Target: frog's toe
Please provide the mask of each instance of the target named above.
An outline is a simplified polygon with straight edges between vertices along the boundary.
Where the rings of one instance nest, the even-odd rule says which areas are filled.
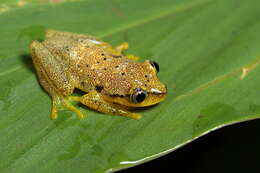
[[[127,50],[129,46],[128,47],[128,42],[124,42],[119,45],[115,47],[117,48],[115,48],[118,52],[122,53],[122,51]]]
[[[69,110],[75,113],[79,119],[84,119],[86,117],[85,114],[84,114],[77,108],[70,103],[69,99],[64,99],[63,101],[63,105]]]
[[[134,55],[126,55],[127,58],[131,60],[135,61],[139,60],[139,57]]]
[[[139,114],[135,113],[131,113],[127,115],[127,117],[138,120],[139,118],[140,120],[142,116]]]
[[[58,118],[58,110],[57,103],[56,99],[53,99],[52,104],[51,112],[50,117],[53,121],[54,120]]]
[[[58,118],[58,114],[60,107],[64,107],[69,110],[75,113],[79,119],[84,119],[85,117],[85,116],[80,110],[70,103],[72,101],[76,101],[79,99],[73,96],[72,97],[68,96],[70,97],[53,97],[52,108],[50,116],[51,120],[52,118],[53,120]]]
[[[53,103],[52,109],[51,112],[50,117],[52,120],[57,119],[58,115],[58,109],[56,105],[53,105],[56,103]]]

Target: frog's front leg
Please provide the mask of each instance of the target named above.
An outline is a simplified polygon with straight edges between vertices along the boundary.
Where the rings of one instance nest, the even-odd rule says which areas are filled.
[[[123,43],[115,47],[116,51],[120,53],[121,55],[123,51],[128,49],[129,45],[128,42],[123,42]],[[125,55],[128,59],[136,61],[140,58],[139,57],[134,55]]]
[[[83,95],[80,100],[81,103],[91,108],[100,112],[108,114],[125,116],[131,118],[136,119],[140,119],[141,117],[141,115],[139,114],[130,112],[125,109],[120,107],[119,105],[111,104],[107,102],[103,99],[101,94],[96,91],[92,91],[87,94]]]

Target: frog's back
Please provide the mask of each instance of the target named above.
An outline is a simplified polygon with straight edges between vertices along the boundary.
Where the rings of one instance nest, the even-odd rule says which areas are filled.
[[[81,82],[81,88],[83,88],[90,85],[91,87],[106,95],[123,97],[128,96],[133,88],[137,87],[141,88],[145,88],[150,92],[154,86],[159,86],[160,82],[156,76],[154,69],[151,65],[149,61],[145,61],[144,63],[136,62],[127,58],[127,56],[111,51],[110,49],[98,47],[90,47],[88,48],[84,48],[83,51],[78,51],[79,58],[77,62],[78,75]]]
[[[83,91],[98,90],[103,92],[107,95],[116,95],[125,96],[129,93],[130,89],[136,86],[147,88],[160,81],[153,75],[150,75],[154,72],[149,63],[141,63],[132,61],[118,51],[109,44],[89,36],[80,35],[77,37],[69,35],[64,36],[56,35],[46,39],[43,43],[52,53],[57,55],[57,58],[61,58],[60,62],[65,64],[73,75],[76,87],[82,89]],[[153,81],[153,83],[149,83],[149,81]]]
[[[78,87],[84,90],[90,90],[95,89],[99,86],[105,87],[109,87],[108,90],[111,90],[112,93],[118,93],[110,87],[112,81],[115,87],[119,85],[118,81],[122,81],[120,84],[128,85],[125,79],[128,76],[124,76],[128,65],[135,62],[128,59],[124,56],[113,49],[111,45],[89,36],[85,38],[83,34],[79,37],[69,36],[65,36],[58,33],[60,35],[54,35],[48,36],[48,32],[46,38],[43,44],[58,60],[66,66],[70,68],[67,69],[70,70],[76,82]]]
[[[83,89],[85,85],[91,85],[93,89],[103,90],[106,94],[113,95],[124,95],[129,92],[130,85],[130,81],[134,72],[138,72],[134,70],[136,65],[140,64],[135,62],[131,60],[127,59],[124,55],[116,53],[110,50],[112,48],[109,46],[89,46],[91,47],[79,48],[77,52],[78,56],[77,66],[78,73]],[[132,75],[129,75],[130,72]]]

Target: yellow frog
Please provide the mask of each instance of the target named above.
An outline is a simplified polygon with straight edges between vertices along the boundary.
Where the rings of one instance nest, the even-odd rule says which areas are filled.
[[[103,113],[126,116],[135,119],[141,118],[141,114],[130,112],[129,109],[137,107],[144,107],[156,104],[165,99],[167,91],[166,86],[159,81],[157,74],[159,67],[156,62],[147,60],[142,63],[134,61],[139,58],[132,55],[125,55],[121,52],[129,47],[127,42],[115,47],[92,36],[73,33],[50,30],[45,33],[45,39],[43,42],[33,41],[30,46],[33,60],[40,82],[43,87],[49,94],[52,98],[52,109],[50,117],[55,120],[58,115],[58,108],[63,105],[69,110],[75,112],[79,119],[84,118],[84,114],[70,102],[74,101],[78,101],[90,108]],[[82,96],[72,96],[75,87],[87,93]]]

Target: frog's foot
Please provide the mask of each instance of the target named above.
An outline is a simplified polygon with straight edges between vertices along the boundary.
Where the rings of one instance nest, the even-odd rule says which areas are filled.
[[[119,45],[115,47],[116,51],[120,53],[121,53],[125,50],[127,50],[129,46],[128,47],[128,42],[124,42]]]
[[[123,108],[117,105],[106,102],[98,92],[94,91],[90,92],[89,93],[82,96],[80,102],[88,107],[100,112],[113,115],[119,115],[127,117],[134,119],[140,119],[141,117],[141,115],[139,114],[130,112]]]
[[[123,43],[117,46],[116,45],[115,51],[116,49],[117,53],[121,53],[120,54],[125,50],[127,50],[129,46],[127,42],[123,42]],[[139,58],[138,56],[132,55],[126,55],[127,58],[131,60],[137,61]]]
[[[57,119],[58,115],[59,108],[60,106],[64,106],[67,109],[75,113],[79,119],[83,119],[85,116],[80,110],[71,104],[71,101],[80,101],[80,97],[73,96],[70,96],[66,97],[53,97],[52,105],[51,116],[50,114],[51,119]]]
[[[139,57],[134,55],[126,55],[127,58],[131,60],[136,61],[140,58]]]

